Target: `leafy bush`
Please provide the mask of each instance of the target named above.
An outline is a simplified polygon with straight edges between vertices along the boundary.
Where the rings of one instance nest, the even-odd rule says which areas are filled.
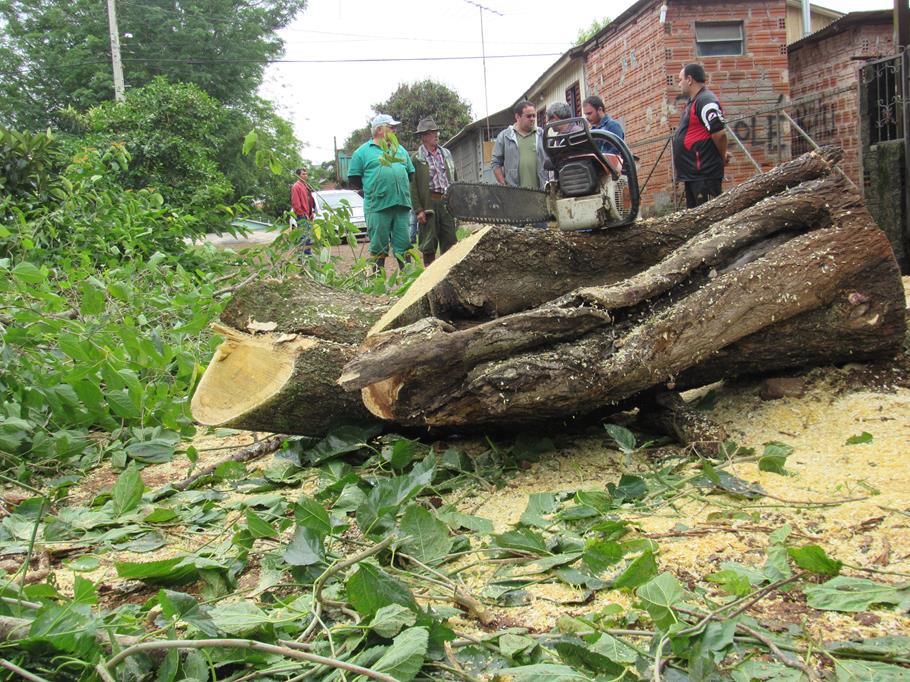
[[[113,144],[122,144],[132,157],[132,163],[126,177],[127,186],[134,189],[153,187],[163,194],[170,204],[206,209],[230,199],[233,188],[214,159],[221,142],[220,130],[225,118],[224,106],[194,85],[169,83],[162,77],[141,88],[131,90],[122,103],[110,102],[94,107],[82,115],[71,110],[68,114],[74,126],[85,129],[89,142],[103,148]]]

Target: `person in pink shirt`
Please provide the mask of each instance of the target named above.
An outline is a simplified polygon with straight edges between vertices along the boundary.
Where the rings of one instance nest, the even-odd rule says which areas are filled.
[[[297,228],[306,231],[301,243],[305,246],[304,253],[308,255],[312,252],[309,246],[313,243],[310,236],[311,224],[315,214],[315,200],[312,189],[307,183],[308,169],[303,167],[295,169],[295,174],[298,179],[291,187],[291,205],[296,218]]]

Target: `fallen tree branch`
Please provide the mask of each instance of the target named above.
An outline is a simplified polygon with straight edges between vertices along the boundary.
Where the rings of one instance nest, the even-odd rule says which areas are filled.
[[[321,656],[289,648],[246,639],[205,639],[201,640],[167,640],[144,642],[128,647],[104,663],[99,663],[96,667],[97,672],[105,679],[113,679],[111,674],[122,661],[138,653],[176,649],[239,648],[280,655],[293,659],[342,670],[385,682],[399,682],[396,678],[374,670],[336,659]]]
[[[37,675],[16,665],[5,659],[0,659],[0,667],[4,668],[30,682],[50,682],[45,678]]]
[[[223,460],[205,468],[177,483],[164,486],[157,492],[163,492],[167,490],[183,491],[188,489],[201,479],[212,475],[219,466],[228,462],[247,462],[269,454],[279,449],[283,442],[290,436],[283,434],[278,434],[253,444]]]

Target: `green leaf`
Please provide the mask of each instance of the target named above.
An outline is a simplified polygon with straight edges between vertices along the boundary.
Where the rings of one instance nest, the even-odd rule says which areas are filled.
[[[82,555],[64,563],[68,568],[76,572],[89,572],[97,570],[100,566],[100,559],[93,555]]]
[[[441,562],[451,551],[453,541],[445,524],[438,520],[425,508],[416,504],[410,504],[401,518],[400,528],[403,533],[408,536],[403,545],[407,553],[413,555],[422,562],[432,565]]]
[[[180,652],[175,649],[167,652],[159,666],[155,682],[174,682],[178,673],[180,658]]]
[[[533,638],[522,635],[507,632],[500,635],[498,639],[498,645],[500,653],[506,658],[513,659],[519,655],[530,654],[538,645],[537,641]]]
[[[173,458],[175,450],[175,443],[169,439],[157,438],[149,440],[130,444],[125,449],[130,458],[148,464],[157,464],[170,462]]]
[[[672,607],[680,603],[685,598],[685,592],[680,582],[668,571],[657,576],[637,589],[636,594],[658,627],[664,630],[678,622],[678,617]]]
[[[830,610],[846,612],[858,612],[868,610],[873,604],[900,604],[908,595],[908,589],[900,590],[893,586],[875,582],[867,579],[838,576],[820,585],[805,588],[807,603],[810,607],[821,610]]]
[[[131,462],[119,476],[112,489],[113,510],[114,516],[118,517],[135,509],[140,503],[144,489],[144,484],[136,464]]]
[[[171,585],[185,584],[191,582],[197,578],[198,572],[194,564],[180,557],[150,562],[115,562],[115,568],[119,577],[126,579],[138,580],[152,584]]]
[[[82,296],[80,306],[80,313],[85,316],[93,315],[97,315],[103,312],[105,307],[105,288],[103,283],[92,276],[81,284]]]
[[[630,664],[636,661],[638,657],[638,653],[634,649],[618,639],[604,632],[591,646],[591,650],[603,655],[615,662],[625,664]]]
[[[716,470],[706,460],[702,466],[704,474],[692,480],[692,484],[699,487],[708,489],[712,491],[724,493],[736,498],[752,499],[764,496],[766,492],[758,484],[751,484],[723,470]]]
[[[516,530],[492,536],[493,545],[505,549],[511,549],[516,551],[529,553],[541,556],[549,554],[546,545],[544,537],[538,533],[527,528],[520,528]]]
[[[183,621],[192,625],[205,635],[212,637],[218,637],[221,633],[208,612],[203,611],[196,599],[190,595],[180,592],[163,589],[159,591],[158,600],[165,618],[176,621]]]
[[[416,612],[418,608],[413,596],[407,586],[390,576],[374,565],[363,562],[358,567],[357,571],[349,577],[346,583],[346,588],[349,601],[360,614],[365,617],[373,617],[380,608],[393,604],[398,604]]]
[[[324,507],[317,501],[304,495],[298,501],[294,511],[296,521],[298,526],[309,528],[325,536],[329,535],[332,531],[332,527],[328,513]]]
[[[834,576],[838,575],[843,565],[843,562],[829,558],[822,548],[816,545],[811,544],[799,548],[795,547],[787,547],[788,554],[800,568],[818,574],[828,576]]]
[[[43,282],[46,277],[45,272],[32,263],[27,261],[19,262],[12,270],[11,273],[15,279],[22,283],[31,284],[35,284]]]
[[[378,609],[368,627],[382,637],[390,639],[398,634],[403,628],[413,626],[416,622],[417,615],[411,610],[399,604],[390,604]]]
[[[825,646],[829,652],[849,657],[856,656],[870,655],[884,657],[896,657],[905,655],[910,649],[910,636],[882,636],[869,638],[857,641],[849,641],[827,642]]]
[[[105,396],[112,412],[123,419],[132,420],[138,419],[140,415],[139,411],[127,389],[110,390]]]
[[[414,627],[404,631],[395,638],[389,648],[377,662],[372,665],[372,669],[386,674],[402,682],[410,682],[417,674],[423,666],[429,642],[429,631],[423,627]]]
[[[600,574],[608,568],[621,561],[625,553],[622,547],[618,542],[612,541],[596,541],[588,544],[582,556],[583,561],[595,574]]]
[[[860,434],[852,436],[847,439],[845,444],[848,445],[865,444],[873,442],[873,435],[865,431]]]
[[[336,427],[311,449],[305,453],[307,461],[311,464],[315,465],[339,455],[357,451],[366,446],[369,439],[378,434],[382,429],[380,425],[372,424],[367,426],[349,425]]]
[[[287,564],[295,566],[308,566],[320,563],[324,560],[325,554],[324,542],[325,536],[318,532],[309,528],[298,526],[292,539],[283,554],[283,559]]]
[[[260,629],[270,622],[269,616],[260,608],[250,601],[244,600],[221,605],[211,609],[210,616],[215,626],[226,633],[236,636],[246,636]]]
[[[242,153],[245,157],[249,154],[253,147],[256,143],[258,139],[258,133],[254,130],[249,131],[244,138],[242,149]]]
[[[608,675],[614,677],[622,676],[625,671],[625,666],[616,663],[602,653],[597,652],[588,647],[572,642],[557,642],[554,647],[562,660],[569,665],[578,668],[586,668],[596,673]]]
[[[762,456],[760,457],[758,465],[760,470],[783,475],[787,474],[784,468],[787,458],[793,451],[792,447],[784,443],[775,441],[772,441],[764,444],[764,451]]]
[[[543,517],[555,511],[558,506],[556,493],[534,493],[529,496],[528,504],[525,510],[520,517],[520,523],[526,526],[534,526],[540,528],[546,528],[552,523]]]
[[[508,676],[509,682],[591,682],[590,676],[577,671],[571,667],[563,665],[541,663],[537,664],[501,669],[496,672]]]
[[[614,579],[611,585],[612,589],[629,589],[637,587],[644,584],[657,574],[658,568],[652,550],[647,550],[629,564],[618,577]]]
[[[144,523],[166,523],[178,518],[178,514],[174,510],[160,507],[155,509],[143,518]]]
[[[747,595],[751,590],[751,584],[749,578],[732,570],[724,570],[707,575],[706,579],[711,582],[720,585],[724,592],[739,597]]]
[[[606,424],[604,427],[617,446],[619,450],[625,454],[631,454],[635,452],[636,448],[636,439],[633,433],[628,428],[613,424]]]
[[[279,535],[278,531],[254,512],[250,509],[247,509],[245,515],[247,528],[254,538],[273,538]]]
[[[612,483],[607,484],[608,491],[614,499],[631,500],[635,500],[644,497],[647,493],[647,486],[643,478],[639,476],[627,474],[623,474],[617,486]]]
[[[411,463],[415,458],[424,448],[419,442],[404,438],[400,438],[392,443],[384,446],[381,452],[382,458],[389,463],[395,470],[401,470]]]
[[[906,668],[878,661],[842,660],[836,660],[835,665],[836,678],[837,682],[906,682],[910,676],[910,671]]]
[[[437,510],[437,517],[445,523],[451,530],[465,529],[470,530],[483,535],[491,534],[493,530],[493,525],[491,520],[485,518],[460,512],[450,505],[445,505]]]

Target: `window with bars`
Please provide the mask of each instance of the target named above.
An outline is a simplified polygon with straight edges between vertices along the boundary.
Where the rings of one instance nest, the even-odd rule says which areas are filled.
[[[695,26],[697,55],[701,57],[743,55],[744,41],[743,22],[738,21],[730,22],[696,22]]]
[[[580,85],[578,81],[575,81],[565,92],[565,100],[576,117],[581,117],[581,108]]]

